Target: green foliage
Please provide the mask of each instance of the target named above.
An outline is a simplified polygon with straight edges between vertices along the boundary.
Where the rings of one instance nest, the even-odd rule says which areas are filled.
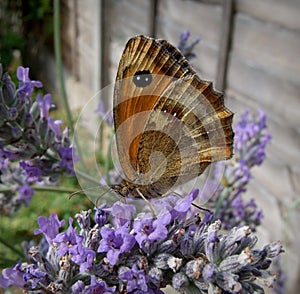
[[[52,1],[50,0],[37,0],[39,1],[33,0],[27,0],[30,13],[28,16],[29,17],[32,19],[36,20],[40,20],[42,19],[50,13],[52,14],[53,12]]]
[[[12,4],[8,1],[4,1],[0,6],[4,13],[0,16],[0,61],[6,71],[13,61],[13,54],[14,50],[19,50],[21,53],[26,47],[29,34],[37,37],[41,43],[46,43],[50,38],[52,41],[53,29],[53,5],[51,0],[29,0],[25,1],[22,1],[22,5]]]
[[[2,23],[2,30],[0,33],[1,42],[0,43],[0,61],[3,65],[4,68],[7,68],[11,63],[13,59],[13,51],[17,49],[22,50],[25,44],[25,41],[23,37],[19,34],[10,30],[10,27],[8,23],[4,23],[3,25]]]

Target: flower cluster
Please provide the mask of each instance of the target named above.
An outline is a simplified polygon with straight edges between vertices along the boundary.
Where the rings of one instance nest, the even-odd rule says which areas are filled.
[[[29,80],[29,68],[19,67],[17,71],[17,77],[19,81],[18,87],[15,86],[8,73],[3,73],[1,63],[0,66],[0,165],[1,169],[0,180],[0,210],[2,214],[8,214],[17,209],[20,205],[29,203],[34,192],[31,185],[37,182],[54,182],[58,180],[59,176],[65,173],[74,175],[73,166],[72,148],[67,127],[62,133],[60,126],[62,122],[59,120],[54,120],[49,115],[49,110],[55,106],[52,103],[50,94],[43,95],[35,94],[35,88],[42,88],[42,82]]]
[[[197,189],[182,199],[178,199],[174,205],[170,205],[170,199],[160,200],[159,212],[155,218],[147,212],[136,213],[135,205],[116,203],[111,207],[100,206],[96,208],[93,225],[90,217],[91,211],[84,211],[76,215],[78,230],[73,225],[73,219],[69,219],[69,225],[66,231],[59,233],[59,229],[63,226],[64,222],[59,220],[57,215],[51,215],[49,219],[42,217],[38,218],[39,228],[34,233],[42,233],[47,245],[27,247],[27,262],[17,264],[4,270],[0,279],[0,285],[5,288],[13,285],[29,291],[35,291],[42,293],[164,293],[160,290],[168,285],[181,292],[190,293],[242,293],[263,293],[262,285],[272,286],[276,276],[268,270],[272,260],[283,251],[279,241],[269,244],[260,249],[253,249],[257,239],[248,226],[231,229],[228,233],[221,232],[221,221],[210,222],[211,215],[207,214],[202,221],[197,214],[192,213],[191,204],[198,194]]]
[[[240,120],[235,128],[235,134],[234,157],[225,163],[225,169],[217,166],[215,174],[217,180],[221,176],[217,174],[222,172],[221,186],[217,190],[212,198],[208,202],[208,207],[215,210],[215,219],[221,219],[225,230],[237,226],[249,225],[253,231],[261,222],[263,216],[262,211],[258,209],[257,205],[253,199],[246,202],[242,199],[242,195],[246,190],[246,186],[251,178],[251,168],[256,165],[260,165],[263,161],[265,157],[265,149],[271,138],[270,134],[266,131],[266,115],[260,110],[257,116],[250,117],[248,109],[241,116]]]
[[[178,49],[180,50],[187,60],[190,60],[196,57],[196,55],[193,51],[195,46],[199,43],[200,39],[201,38],[197,37],[190,43],[192,44],[188,44],[188,40],[190,36],[190,32],[187,30],[186,30],[181,33],[179,42],[177,46]]]
[[[253,167],[255,165],[260,165],[265,158],[265,147],[269,142],[271,138],[270,134],[266,130],[267,127],[266,122],[266,116],[262,110],[258,110],[258,115],[250,118],[250,111],[246,110],[241,116],[240,120],[235,129],[235,153],[239,161],[243,160],[245,165],[249,167]]]

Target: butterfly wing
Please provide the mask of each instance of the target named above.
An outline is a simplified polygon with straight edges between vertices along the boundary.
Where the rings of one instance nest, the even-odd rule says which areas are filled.
[[[232,153],[233,132],[231,127],[232,113],[225,108],[222,95],[213,90],[211,83],[200,79],[179,51],[166,41],[153,39],[143,36],[138,36],[129,40],[123,53],[119,66],[116,82],[114,97],[114,118],[116,134],[117,147],[121,166],[127,179],[138,187],[146,187],[142,193],[161,195],[170,189],[173,185],[185,182],[198,176],[212,162],[231,157]]]
[[[151,184],[153,189],[163,194],[172,187],[186,182],[200,175],[210,163],[232,157],[233,139],[233,133],[231,125],[232,121],[232,113],[224,106],[222,94],[214,91],[211,83],[200,80],[197,75],[192,74],[171,83],[157,102],[146,123],[144,132],[139,143],[138,157],[138,161],[140,165],[138,169],[142,174],[147,175],[147,182]]]
[[[132,181],[137,177],[136,173],[138,166],[138,154],[139,144],[146,122],[149,118],[149,114],[163,93],[172,82],[175,77],[177,79],[185,75],[188,70],[188,63],[179,52],[179,51],[164,40],[157,40],[143,36],[138,36],[129,40],[125,48],[120,61],[117,74],[114,93],[114,106],[113,110],[116,135],[116,142],[120,163],[126,178]],[[143,84],[138,84],[138,78],[144,79],[148,77],[152,79],[150,84],[144,87]]]

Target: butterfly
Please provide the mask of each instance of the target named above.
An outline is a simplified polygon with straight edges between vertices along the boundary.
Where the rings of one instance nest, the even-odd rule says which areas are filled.
[[[232,156],[233,148],[232,112],[224,106],[224,100],[222,94],[214,90],[211,82],[200,79],[181,52],[165,40],[156,39],[140,35],[132,38],[127,42],[119,63],[114,90],[113,112],[117,151],[121,168],[124,174],[124,179],[118,184],[109,187],[122,197],[151,199],[163,196],[174,190],[178,186],[198,177],[213,162],[228,159]]]

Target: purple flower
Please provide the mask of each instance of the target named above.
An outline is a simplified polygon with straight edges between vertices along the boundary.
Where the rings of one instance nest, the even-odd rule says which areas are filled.
[[[42,172],[38,167],[31,164],[27,162],[23,161],[20,162],[20,167],[26,172],[27,176],[27,180],[29,183],[39,181],[41,180]]]
[[[22,99],[31,95],[34,87],[39,88],[40,88],[43,86],[41,82],[39,81],[31,81],[29,78],[29,68],[25,68],[21,66],[17,68],[17,78],[20,80],[18,92]]]
[[[60,120],[54,120],[50,117],[48,117],[48,124],[51,129],[55,134],[56,137],[60,139],[62,138],[62,134],[61,131],[60,126],[62,123],[62,121]]]
[[[31,285],[31,288],[34,289],[40,284],[38,283],[43,283],[45,280],[47,276],[47,274],[38,267],[36,265],[32,264],[33,265],[30,265],[25,269],[24,280]]]
[[[226,183],[228,186],[232,186],[234,188],[242,188],[248,183],[251,178],[251,172],[245,161],[241,158],[239,158],[237,162],[234,162],[230,165],[226,165],[225,168],[224,173],[224,177],[226,177]]]
[[[42,233],[45,237],[48,243],[48,244],[52,244],[54,238],[58,235],[59,231],[59,227],[60,228],[65,224],[65,220],[63,220],[59,221],[58,216],[55,214],[51,214],[49,218],[49,219],[43,216],[39,216],[38,219],[39,229],[35,229],[34,234],[36,235]]]
[[[34,190],[26,183],[24,185],[19,188],[20,195],[19,195],[18,199],[22,201],[25,201],[25,204],[28,205],[29,205],[29,204],[31,200],[32,195],[34,194]]]
[[[53,244],[54,243],[58,244],[58,256],[61,257],[67,255],[67,254],[71,256],[71,260],[76,264],[80,265],[80,272],[83,272],[92,267],[92,263],[95,256],[95,252],[87,247],[84,247],[82,243],[84,238],[83,236],[77,234],[76,229],[72,227],[73,220],[70,217],[69,222],[69,226],[66,232],[58,234],[53,240]]]
[[[180,220],[185,218],[192,204],[192,203],[197,197],[199,193],[199,189],[195,189],[183,199],[179,199],[174,207],[171,212],[172,218],[173,219],[178,218],[176,219],[180,219]]]
[[[7,167],[8,163],[8,159],[13,159],[14,155],[12,152],[2,149],[4,148],[0,146],[0,164],[5,164]]]
[[[81,211],[81,213],[77,213],[75,216],[77,222],[82,230],[83,231],[84,231],[90,227],[90,218],[91,210],[87,210],[89,211]]]
[[[238,194],[231,203],[231,204],[233,208],[233,213],[236,218],[240,219],[244,219],[245,217],[245,212],[243,204],[243,200],[240,194]]]
[[[263,161],[265,157],[265,149],[266,145],[270,142],[271,138],[270,134],[266,130],[266,116],[262,110],[259,110],[259,115],[253,118],[249,118],[249,110],[246,110],[241,116],[241,118],[235,129],[235,152],[239,158],[243,159],[248,166],[251,167],[255,165],[260,165]]]
[[[0,287],[4,288],[8,288],[10,286],[14,286],[22,288],[24,287],[26,282],[25,281],[23,277],[24,274],[21,269],[21,265],[22,264],[18,263],[16,265],[2,270],[2,276],[0,276]]]
[[[169,212],[158,215],[156,219],[154,219],[150,217],[144,217],[140,220],[135,220],[133,226],[135,234],[136,232],[135,238],[141,248],[143,248],[143,246],[145,242],[152,243],[156,241],[165,239],[168,233],[167,227],[166,226],[170,223],[171,219],[171,216]]]
[[[178,47],[179,50],[181,50],[185,45],[187,41],[190,36],[190,32],[188,30],[184,30],[180,35],[180,41],[177,47]]]
[[[180,40],[178,46],[177,46],[178,48],[182,53],[185,57],[185,58],[189,60],[196,57],[196,54],[193,52],[195,45],[199,43],[200,39],[201,38],[197,37],[193,40],[191,44],[188,45],[188,40],[190,36],[190,32],[188,30],[184,30],[180,36]]]
[[[120,267],[119,275],[119,279],[127,283],[126,289],[128,293],[149,293],[148,290],[148,286],[147,284],[148,278],[145,274],[144,270],[139,270],[136,264],[130,269],[125,267],[121,268]]]
[[[105,106],[103,100],[101,100],[98,105],[98,107],[96,111],[100,115],[101,119],[105,122],[110,126],[114,125],[113,124],[113,118],[112,111],[108,112],[109,111],[105,110]]]
[[[39,106],[40,110],[40,117],[43,118],[48,118],[50,108],[53,108],[54,106],[53,102],[52,104],[52,99],[50,94],[47,94],[43,97],[39,95],[38,94],[36,100]]]
[[[60,257],[64,255],[70,251],[74,251],[74,247],[75,247],[82,242],[83,238],[83,236],[78,235],[75,228],[72,227],[73,219],[69,217],[69,226],[66,232],[63,232],[57,235],[53,240],[53,242],[59,244],[58,253]]]
[[[129,252],[133,247],[135,243],[135,237],[129,233],[129,228],[127,224],[123,225],[125,226],[120,227],[115,230],[107,227],[102,227],[100,232],[103,239],[101,240],[99,245],[98,252],[107,252],[107,257],[111,265],[115,265],[118,261],[119,255],[125,252]]]
[[[99,206],[94,208],[95,210],[95,216],[94,218],[96,223],[101,227],[107,223],[108,222],[108,218],[109,216],[108,212],[103,209],[103,208],[107,205],[103,204]]]
[[[121,204],[117,202],[113,204],[113,205],[111,208],[103,209],[112,213],[114,225],[117,227],[121,227],[125,225],[128,221],[132,220],[133,217],[136,211],[136,209],[134,205]]]
[[[235,170],[234,170],[232,182],[232,186],[235,188],[242,188],[248,183],[251,178],[251,174],[250,169],[246,164],[244,160],[240,159],[238,162],[238,163]]]
[[[94,293],[101,294],[114,293],[116,288],[115,286],[112,287],[108,287],[104,281],[100,279],[98,279],[94,276],[91,276],[91,278],[90,285],[85,289],[84,294],[96,294]]]
[[[78,244],[76,248],[76,250],[70,250],[70,253],[73,255],[71,259],[73,262],[79,265],[80,265],[79,271],[82,273],[87,271],[87,270],[92,268],[94,259],[96,254],[93,250],[86,247],[81,244]]]
[[[80,280],[78,281],[74,284],[72,285],[71,290],[72,292],[70,293],[75,294],[79,294],[84,293],[85,285],[83,281]]]
[[[74,171],[73,160],[77,160],[77,158],[73,158],[73,147],[69,147],[65,148],[66,147],[61,147],[59,150],[61,156],[61,160],[60,165],[63,167],[65,167],[68,173],[68,174],[73,175],[74,173]]]

